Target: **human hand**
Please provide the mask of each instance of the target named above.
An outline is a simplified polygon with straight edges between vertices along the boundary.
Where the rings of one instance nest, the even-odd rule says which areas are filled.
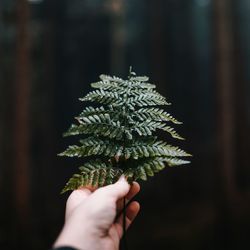
[[[94,191],[86,188],[81,188],[72,192],[67,201],[64,226],[58,238],[54,244],[54,247],[69,246],[74,247],[80,250],[118,250],[120,240],[123,234],[123,214],[121,214],[123,207],[123,197],[126,197],[127,202],[135,196],[139,192],[140,188],[139,184],[135,182],[130,186],[123,176],[115,184],[109,185],[98,189]],[[138,213],[140,208],[139,203],[133,200],[126,209],[126,228],[128,228]]]

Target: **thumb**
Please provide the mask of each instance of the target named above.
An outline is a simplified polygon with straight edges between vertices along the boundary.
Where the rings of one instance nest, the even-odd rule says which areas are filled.
[[[109,196],[110,196],[116,200],[117,200],[126,196],[130,189],[130,186],[126,180],[124,176],[125,175],[122,175],[119,180],[115,183],[101,188],[103,193],[104,192]]]
[[[89,189],[85,188],[79,188],[78,190],[74,190],[70,195],[67,200],[66,207],[66,217],[70,214],[72,210],[73,210],[81,203],[87,198],[91,195],[91,191]]]

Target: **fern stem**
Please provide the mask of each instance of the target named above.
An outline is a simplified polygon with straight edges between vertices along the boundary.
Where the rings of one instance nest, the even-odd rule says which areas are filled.
[[[126,233],[126,199],[124,196],[123,201],[123,250],[128,250],[127,244]],[[124,132],[123,137],[123,153],[124,153],[126,145],[126,136]],[[127,126],[127,118],[128,117],[124,118],[124,126]],[[125,172],[126,164],[126,159],[123,164],[123,168]],[[125,107],[125,112],[127,112],[126,105]],[[132,69],[131,67],[130,72]]]
[[[123,235],[122,242],[123,250],[128,250],[127,244],[126,229],[126,199],[124,196],[123,201]]]

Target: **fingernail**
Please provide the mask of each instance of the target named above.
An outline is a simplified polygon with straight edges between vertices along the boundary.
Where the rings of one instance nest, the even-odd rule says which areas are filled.
[[[126,180],[124,174],[122,174],[119,179],[119,181],[125,181],[126,183]]]

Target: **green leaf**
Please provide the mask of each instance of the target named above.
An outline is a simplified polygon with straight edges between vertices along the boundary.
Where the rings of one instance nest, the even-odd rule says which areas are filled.
[[[64,136],[68,136],[86,134],[94,134],[102,136],[111,138],[111,139],[115,138],[120,140],[122,137],[125,130],[125,128],[121,125],[119,121],[112,121],[109,114],[100,114],[97,116],[80,117],[78,120],[81,124],[77,126],[78,125],[73,124],[64,135]]]
[[[146,76],[138,76],[134,77],[131,77],[130,80],[135,81],[142,82],[146,82],[150,79]]]
[[[124,174],[129,178],[136,180],[140,179],[143,180],[147,180],[147,176],[152,176],[156,173],[160,172],[162,170],[168,165],[169,167],[182,165],[184,164],[188,164],[191,162],[171,157],[156,157],[154,158],[149,158],[144,160],[136,166],[137,167],[127,169]]]
[[[172,137],[177,139],[184,140],[184,138],[179,135],[172,127],[168,126],[166,126],[163,122],[159,122],[148,120],[147,120],[143,122],[134,122],[132,126],[131,125],[130,130],[136,132],[138,135],[143,136],[151,136],[153,131],[154,132],[157,129],[163,130],[169,133]]]
[[[76,189],[83,186],[101,187],[115,182],[122,173],[126,175],[129,181],[138,179],[147,180],[148,176],[152,176],[163,169],[167,166],[177,166],[190,163],[184,158],[192,156],[180,149],[157,139],[155,135],[156,130],[161,130],[166,132],[175,139],[183,139],[168,122],[175,124],[182,124],[162,108],[157,107],[171,104],[163,96],[155,90],[155,85],[148,82],[148,77],[144,76],[137,76],[130,68],[129,79],[124,79],[114,76],[100,75],[100,80],[90,85],[95,89],[79,100],[94,102],[93,106],[84,107],[83,111],[76,118],[79,124],[73,124],[63,136],[79,136],[80,145],[69,145],[65,151],[59,154],[61,156],[87,158],[87,162],[80,167],[80,173],[74,174],[70,179],[63,190],[63,192]],[[100,159],[90,160],[89,158],[97,157]]]
[[[132,158],[134,159],[152,157],[159,156],[178,157],[190,157],[191,155],[182,150],[177,147],[174,147],[165,143],[159,143],[157,142],[151,145],[150,145],[146,143],[141,143],[140,145],[136,145],[136,144],[129,147],[129,146],[124,149],[124,155],[126,159]]]
[[[91,92],[84,97],[79,99],[81,101],[88,101],[95,102],[103,104],[111,104],[115,106],[119,105],[120,103],[124,103],[124,102],[120,96],[115,92],[105,91],[102,89],[98,90],[96,90]]]
[[[111,115],[116,113],[116,111],[114,111],[114,110],[110,108],[111,109],[106,109],[102,106],[95,108],[91,106],[87,107],[86,107],[77,118],[83,117],[96,115],[103,114],[109,114]]]
[[[137,106],[141,107],[146,106],[163,105],[171,105],[166,100],[153,93],[145,93],[147,94],[142,94],[135,96],[129,97],[127,101],[127,103],[133,106]]]
[[[79,187],[83,186],[87,186],[91,187],[96,188],[116,182],[121,175],[122,174],[122,170],[117,168],[112,167],[110,163],[105,163],[100,160],[96,160],[88,162],[81,167],[79,168],[80,172],[80,174],[75,174],[71,177],[62,191],[62,193],[72,190],[78,189]]]
[[[161,121],[166,121],[166,122],[170,121],[176,124],[183,124],[180,122],[168,113],[163,110],[164,109],[154,108],[141,108],[133,113],[132,116],[133,117],[140,121],[148,120]]]
[[[177,133],[174,129],[175,128],[173,128],[169,126],[166,126],[162,128],[161,129],[169,133],[172,137],[180,140],[184,140],[184,138]]]

